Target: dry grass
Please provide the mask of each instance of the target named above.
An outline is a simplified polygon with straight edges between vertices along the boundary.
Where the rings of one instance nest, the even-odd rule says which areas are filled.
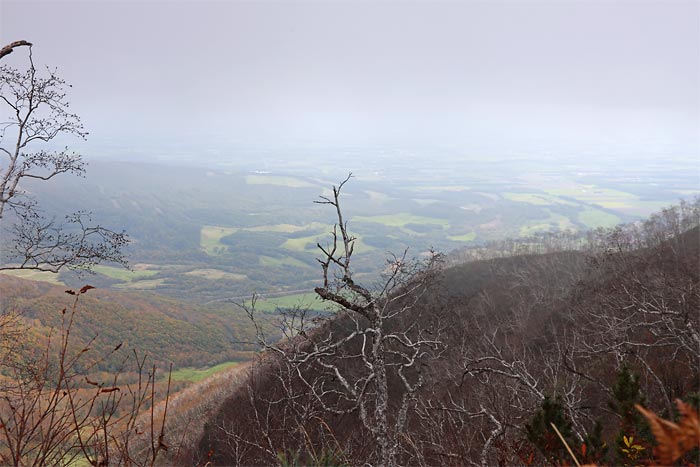
[[[189,454],[191,450],[196,448],[197,443],[204,432],[204,426],[206,422],[213,419],[222,402],[244,384],[250,373],[252,361],[239,364],[234,367],[215,374],[199,383],[191,385],[170,398],[168,405],[168,413],[166,423],[166,435],[167,443],[171,448],[166,454],[166,462],[176,463]],[[162,420],[166,403],[162,402],[155,407],[154,414],[156,421]],[[144,418],[151,415],[144,414]]]

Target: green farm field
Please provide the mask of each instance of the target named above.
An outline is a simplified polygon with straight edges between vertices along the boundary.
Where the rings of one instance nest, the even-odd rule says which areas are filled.
[[[366,223],[376,223],[391,227],[404,227],[408,224],[428,225],[432,224],[441,226],[445,228],[449,227],[449,221],[439,218],[415,215],[409,213],[404,212],[390,215],[366,216],[356,216],[352,219],[353,222]]]
[[[114,285],[115,288],[122,289],[150,290],[157,288],[165,283],[165,279],[151,279],[149,280],[138,280],[140,281],[122,283]]]
[[[576,206],[576,203],[574,203],[550,194],[536,193],[518,193],[506,192],[502,194],[503,198],[513,201],[545,206],[556,204],[563,204],[571,206]]]
[[[316,185],[295,177],[287,176],[265,175],[248,175],[245,179],[247,184],[252,185],[271,185],[292,188],[297,188],[316,187]]]
[[[186,381],[194,383],[201,381],[217,373],[234,367],[240,364],[240,362],[234,361],[230,361],[206,368],[197,368],[187,367],[178,369],[172,372],[171,377],[172,381]]]
[[[232,280],[242,280],[246,279],[246,275],[228,272],[216,269],[206,268],[204,269],[196,269],[189,271],[185,273],[187,275],[196,276],[211,280],[219,280],[223,279]]]
[[[130,282],[141,279],[151,277],[158,274],[159,270],[137,268],[135,267],[130,270],[122,267],[117,267],[101,265],[98,265],[93,268],[94,273],[95,272],[120,281],[126,282]]]
[[[46,282],[54,284],[64,284],[59,279],[59,275],[54,273],[42,271],[26,270],[6,270],[4,271],[0,271],[0,273],[19,278],[37,281]]]
[[[264,266],[273,267],[284,267],[288,266],[304,268],[309,268],[310,266],[303,262],[298,259],[288,256],[284,256],[280,258],[267,256],[262,255],[259,259],[260,265]]]
[[[621,221],[620,217],[602,210],[590,207],[586,207],[584,210],[578,213],[577,217],[579,221],[589,228],[606,227],[612,227],[620,223]]]
[[[238,228],[205,225],[201,227],[200,240],[200,246],[208,255],[215,255],[221,252],[221,249],[226,247],[220,242],[221,238],[234,233],[238,231]]]
[[[477,236],[476,232],[472,232],[462,235],[455,235],[447,236],[448,239],[453,241],[460,242],[471,242],[475,240]]]
[[[574,230],[578,230],[568,217],[557,213],[550,212],[550,214],[547,218],[536,220],[521,226],[519,232],[521,237],[527,237],[541,232]]]
[[[331,238],[328,234],[328,230],[324,230],[314,235],[296,238],[291,238],[285,241],[282,245],[282,247],[293,252],[308,253],[315,253],[317,250],[317,244],[319,243],[323,246],[327,245]],[[362,235],[356,233],[355,250],[358,254],[364,254],[376,249],[375,248],[365,243],[362,238]]]

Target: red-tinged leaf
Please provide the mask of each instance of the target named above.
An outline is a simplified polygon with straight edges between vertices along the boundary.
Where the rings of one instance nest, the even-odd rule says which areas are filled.
[[[67,290],[64,292],[70,295],[76,295],[76,292],[72,290]]]
[[[672,465],[674,461],[683,455],[685,451],[684,447],[681,442],[683,433],[679,425],[658,416],[653,412],[642,407],[638,404],[634,404],[637,409],[647,420],[657,443],[655,450],[655,454],[660,465]]]
[[[580,448],[583,457],[586,457],[587,449],[587,447],[585,443],[584,442],[581,446],[581,450]]]
[[[111,387],[113,388],[104,388],[99,391],[102,393],[109,393],[117,391],[120,391],[120,388],[116,387]]]
[[[679,425],[682,434],[681,437],[680,443],[686,451],[690,450],[696,447],[700,447],[700,412],[689,404],[685,403],[680,400],[676,400],[676,402],[681,419]]]
[[[79,293],[82,294],[86,293],[88,290],[96,288],[90,285],[85,285],[80,289]]]
[[[98,382],[92,381],[86,376],[85,379],[87,383],[92,385],[94,386],[98,386],[99,384]]]

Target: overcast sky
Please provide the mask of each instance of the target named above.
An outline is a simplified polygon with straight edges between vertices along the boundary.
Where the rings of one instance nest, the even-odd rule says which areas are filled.
[[[388,143],[455,144],[477,140],[520,141],[551,138],[569,143],[618,141],[643,145],[647,140],[697,154],[700,107],[700,1],[519,1],[503,2],[367,1],[137,2],[0,0],[0,39],[3,44],[22,38],[33,42],[36,62],[55,66],[74,86],[71,93],[74,110],[80,113],[96,141],[149,137],[209,145],[221,140],[253,144],[298,141],[322,141],[340,144]],[[3,61],[19,67],[26,56],[20,49]]]

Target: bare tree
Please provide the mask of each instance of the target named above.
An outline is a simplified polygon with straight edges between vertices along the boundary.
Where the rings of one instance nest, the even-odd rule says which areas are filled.
[[[0,115],[0,202],[0,233],[3,237],[1,269],[29,269],[56,272],[65,267],[76,269],[88,269],[99,262],[108,261],[126,264],[122,249],[128,242],[126,234],[112,231],[104,227],[91,225],[90,214],[82,211],[67,215],[63,221],[43,215],[36,201],[25,189],[24,183],[29,180],[47,181],[61,174],[84,175],[85,163],[80,155],[67,149],[53,150],[51,142],[59,137],[70,136],[84,139],[87,135],[79,116],[71,111],[67,95],[68,84],[48,67],[42,74],[33,63],[32,44],[25,41],[17,41],[1,49],[0,58],[12,52],[15,47],[28,46],[28,69],[22,72],[4,64],[0,69],[0,103],[4,109]]]
[[[406,252],[388,259],[382,278],[373,287],[357,283],[353,273],[352,262],[356,238],[350,234],[340,206],[341,191],[352,175],[333,188],[333,197],[323,197],[316,203],[332,206],[337,219],[328,245],[317,243],[324,282],[314,290],[322,299],[340,307],[338,313],[329,318],[310,318],[303,309],[286,314],[280,326],[287,338],[276,344],[271,342],[259,331],[258,338],[265,349],[279,356],[306,394],[311,396],[323,413],[344,416],[356,414],[375,442],[373,461],[385,466],[397,466],[402,445],[408,438],[406,428],[409,412],[416,407],[419,389],[424,382],[420,367],[429,359],[437,357],[444,349],[437,318],[429,325],[427,320],[418,318],[420,302],[439,269],[441,256],[432,252],[423,260],[411,260]],[[286,384],[288,401],[307,401],[295,393],[293,384]],[[309,409],[299,407],[302,412],[315,416]],[[253,309],[248,311],[254,322]],[[280,372],[280,378],[288,372]]]
[[[656,245],[639,253],[634,251],[623,254],[609,252],[598,259],[597,266],[606,273],[615,270],[615,277],[597,285],[588,301],[580,304],[573,310],[581,330],[575,331],[577,345],[571,347],[571,362],[592,365],[606,359],[616,368],[626,363],[636,366],[644,378],[646,394],[671,413],[674,399],[682,395],[682,389],[687,383],[680,375],[693,375],[687,379],[695,381],[700,373],[700,318],[697,312],[700,306],[700,290],[697,257],[688,254],[689,248],[679,248],[680,243],[693,240],[697,244],[697,228],[692,235],[678,235],[662,241],[642,237],[641,241]],[[661,229],[653,234],[658,238],[668,237],[668,232]],[[648,222],[644,227],[650,229]]]
[[[449,411],[450,417],[462,420],[480,419],[483,411],[512,433],[502,432],[505,446],[520,432],[546,396],[556,397],[571,425],[571,433],[578,443],[586,442],[596,429],[594,422],[622,416],[609,409],[608,403],[614,399],[612,387],[622,365],[631,365],[640,376],[641,391],[649,402],[672,413],[672,401],[697,386],[700,342],[697,310],[700,305],[697,262],[698,230],[697,201],[666,209],[644,221],[592,232],[586,257],[580,256],[578,262],[585,259],[585,270],[570,263],[568,270],[552,267],[558,273],[544,283],[535,270],[513,271],[501,282],[510,286],[502,299],[483,292],[472,302],[473,332],[468,335],[462,350],[464,367],[462,381],[472,389],[470,396],[427,407],[433,411]],[[483,435],[481,461],[482,465],[494,464],[495,458],[483,455],[494,446],[485,429],[473,424]],[[476,403],[495,395],[497,402],[490,407]],[[545,256],[528,259],[531,264],[549,259]],[[502,449],[492,450],[491,456],[502,453]]]
[[[120,382],[122,371],[116,371],[108,381],[93,381],[89,373],[101,361],[110,355],[102,355],[93,360],[87,357],[92,343],[76,350],[70,335],[77,323],[79,298],[93,287],[86,286],[77,291],[67,290],[75,297],[72,306],[63,309],[61,326],[57,333],[49,335],[44,348],[35,356],[19,346],[3,352],[0,366],[0,465],[20,466],[69,465],[83,461],[92,466],[153,466],[167,447],[164,441],[170,385],[169,379],[165,397],[165,409],[156,414],[156,369],[146,367],[146,356],[141,357],[134,352],[133,360],[126,356],[123,367],[130,361],[135,362],[136,381],[129,383]],[[14,320],[14,332],[20,342],[29,340],[30,330]],[[111,353],[118,352],[120,343]]]

